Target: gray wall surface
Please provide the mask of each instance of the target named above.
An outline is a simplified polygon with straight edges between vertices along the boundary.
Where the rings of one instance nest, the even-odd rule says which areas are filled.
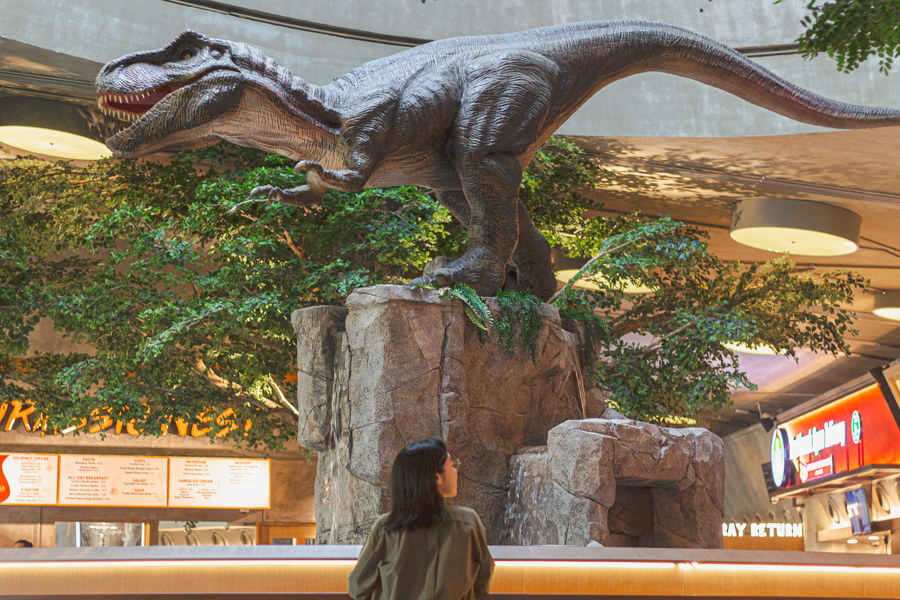
[[[790,500],[783,500],[776,504],[771,503],[766,488],[761,465],[770,461],[770,434],[765,432],[761,426],[757,424],[723,438],[725,449],[725,522],[754,522],[758,520],[765,522],[787,522],[785,511],[789,512],[791,522],[800,522],[800,515]]]
[[[791,44],[801,31],[802,2],[773,5],[767,0],[682,0],[674,3],[655,0],[431,0],[423,4],[417,0],[384,0],[377,2],[337,2],[322,11],[322,3],[309,0],[232,0],[233,5],[315,22],[379,33],[430,39],[507,32],[584,20],[645,19],[677,24],[738,48]],[[129,53],[165,46],[185,29],[258,46],[295,74],[315,83],[324,85],[363,63],[404,50],[398,47],[293,30],[157,0],[0,0],[0,36],[101,63]],[[559,130],[559,134],[601,136],[723,137],[811,132],[823,129],[796,123],[699,83],[667,75],[643,74],[615,83],[595,96]],[[852,74],[840,74],[828,56],[805,62],[799,55],[763,57],[758,62],[794,83],[831,98],[852,103],[892,107],[900,106],[900,78],[879,75],[876,61],[869,61]]]

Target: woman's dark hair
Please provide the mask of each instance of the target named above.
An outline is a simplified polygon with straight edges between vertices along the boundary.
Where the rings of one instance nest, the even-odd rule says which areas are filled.
[[[442,521],[446,504],[437,487],[437,473],[443,473],[443,467],[448,455],[445,443],[440,438],[430,438],[426,440],[409,444],[399,452],[394,462],[392,472],[392,509],[384,527],[385,532],[426,528],[436,525]]]

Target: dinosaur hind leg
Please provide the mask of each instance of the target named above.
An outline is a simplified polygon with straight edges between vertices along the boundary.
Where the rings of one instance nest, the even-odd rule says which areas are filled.
[[[557,287],[550,256],[551,248],[544,236],[535,228],[523,203],[519,200],[518,212],[519,228],[518,244],[512,257],[512,261],[518,270],[518,282],[520,291],[530,289],[531,293],[546,302],[555,292]]]
[[[517,245],[519,220],[518,214],[519,202],[517,196],[522,174],[521,164],[513,154],[497,153],[478,159],[470,158],[463,159],[461,173],[463,193],[442,193],[441,201],[468,227],[469,248],[463,255],[435,273],[434,279],[443,286],[460,282],[467,283],[480,294],[486,296],[493,295],[503,283],[506,267]],[[468,216],[462,202],[463,198],[468,206]]]
[[[506,274],[506,268],[519,242],[520,206],[518,195],[523,168],[520,158],[531,154],[548,111],[559,74],[557,65],[544,56],[526,51],[510,51],[482,56],[468,63],[464,74],[465,90],[461,98],[453,139],[456,168],[470,213],[468,250],[462,256],[433,275],[442,286],[464,281],[482,295],[492,295],[501,287]],[[534,235],[541,236],[531,225],[526,238],[530,245],[520,255],[524,268],[541,275],[541,293],[546,285],[546,272],[540,269],[534,271],[533,266],[540,263],[540,251]]]

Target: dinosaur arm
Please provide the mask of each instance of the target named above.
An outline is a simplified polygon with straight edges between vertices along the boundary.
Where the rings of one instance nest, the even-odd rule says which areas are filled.
[[[305,171],[309,180],[316,179],[324,187],[337,189],[346,192],[357,192],[362,190],[374,170],[373,161],[368,161],[363,164],[361,170],[334,170],[326,169],[319,163],[311,161],[299,161],[294,168],[295,172]]]
[[[250,193],[250,198],[256,198],[265,197],[271,201],[275,201],[294,206],[301,207],[319,203],[324,198],[325,188],[319,188],[308,185],[304,185],[285,190],[271,185],[265,185],[254,188]]]
[[[387,152],[397,108],[397,96],[390,90],[381,90],[361,100],[360,105],[351,115],[342,122],[340,138],[336,152],[346,169],[327,169],[319,162],[306,160],[298,162],[294,168],[295,172],[306,171],[309,182],[350,193],[362,191]]]

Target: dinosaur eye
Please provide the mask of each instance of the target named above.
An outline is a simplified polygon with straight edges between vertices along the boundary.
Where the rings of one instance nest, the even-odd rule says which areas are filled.
[[[211,55],[214,59],[218,59],[222,57],[222,53],[219,49],[215,49],[211,51]]]
[[[181,54],[181,60],[187,60],[193,58],[194,54],[190,51],[186,51]]]

